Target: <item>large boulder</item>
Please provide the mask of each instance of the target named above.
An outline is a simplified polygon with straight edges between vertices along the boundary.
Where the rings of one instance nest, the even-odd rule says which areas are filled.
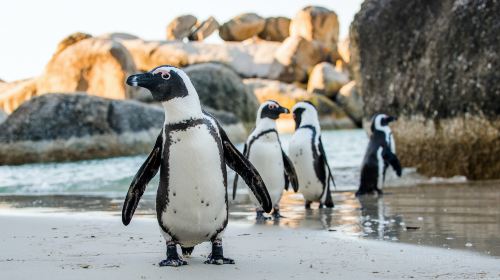
[[[363,97],[366,117],[378,112],[394,114],[400,117],[393,130],[398,148],[398,155],[405,166],[416,166],[420,172],[433,176],[445,176],[464,175],[471,179],[487,179],[500,178],[500,119],[499,115],[500,93],[500,81],[498,67],[500,60],[498,49],[500,45],[500,26],[499,22],[500,2],[487,0],[468,1],[456,0],[428,1],[366,0],[351,26],[351,63],[354,67],[357,87]]]
[[[250,38],[257,35],[264,29],[265,25],[265,19],[261,17],[254,13],[245,13],[237,16],[233,18],[229,21],[220,26],[219,31],[219,35],[223,40],[228,41],[242,41]]]
[[[286,82],[292,82],[296,81],[301,82],[307,82],[308,74],[316,64],[324,59],[320,46],[313,41],[309,41],[299,36],[291,36],[286,39],[276,51],[275,56],[275,60],[277,63],[273,64],[273,68],[270,78]]]
[[[325,95],[329,97],[334,97],[343,86],[349,82],[349,78],[347,74],[343,72],[336,69],[335,66],[327,62],[323,62],[316,65],[313,69],[310,75],[308,82],[307,91]]]
[[[31,162],[66,161],[138,154],[149,152],[161,128],[164,115],[162,108],[153,107],[134,101],[122,101],[106,99],[82,94],[49,94],[34,98],[22,105],[10,115],[8,119],[0,125],[0,164],[21,164]]]
[[[166,29],[166,40],[181,40],[189,36],[197,23],[197,18],[191,15],[183,15],[175,18],[169,23]]]
[[[68,47],[78,42],[92,37],[92,35],[86,33],[80,32],[76,32],[71,34],[66,37],[60,42],[58,44],[55,54],[57,54],[61,52]]]
[[[216,19],[215,18],[211,16],[206,20],[202,22],[194,29],[188,37],[189,40],[196,41],[202,41],[208,37],[214,32],[218,30],[220,26]]]
[[[289,28],[291,20],[285,17],[270,17],[265,19],[265,23],[264,28],[258,35],[258,37],[268,41],[277,41],[281,42],[285,40],[289,35]]]
[[[9,164],[20,164],[36,162],[69,161],[149,153],[163,125],[164,119],[164,114],[162,106],[149,105],[130,100],[126,101],[106,99],[81,93],[71,94],[52,94],[36,97],[25,103],[9,116],[7,120],[0,124],[0,165]],[[242,141],[246,135],[245,129],[240,121],[231,113],[205,108],[219,120],[231,139],[235,141]]]
[[[134,62],[128,51],[122,44],[115,40],[96,38],[87,38],[78,41],[70,45],[65,44],[65,48],[56,52],[46,66],[44,72],[37,82],[37,89],[40,94],[48,93],[71,92],[84,91],[90,94],[115,99],[133,98],[139,95],[139,90],[132,87],[127,87],[124,82],[129,75],[137,72]]]
[[[258,103],[256,98],[247,88],[237,73],[225,65],[213,63],[207,63],[188,66],[184,70],[191,80],[198,93],[202,104],[217,110],[222,110],[234,113],[239,118],[244,122],[250,123],[255,121],[255,113],[258,108]]]
[[[330,59],[331,61],[335,61],[338,57],[337,50],[337,45],[339,34],[339,23],[338,18],[335,12],[323,7],[313,6],[307,6],[298,12],[292,20],[290,26],[290,36],[300,36],[310,41],[316,41],[321,44],[325,52],[329,53]]]
[[[298,12],[292,20],[290,26],[290,34],[293,36],[301,36],[309,40],[316,40],[328,45],[337,44],[339,35],[339,22],[336,13],[324,7],[312,6],[307,6]]]

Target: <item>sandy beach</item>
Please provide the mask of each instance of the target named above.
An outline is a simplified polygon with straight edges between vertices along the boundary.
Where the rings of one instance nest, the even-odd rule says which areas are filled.
[[[224,244],[225,256],[236,259],[236,265],[213,266],[202,264],[209,252],[209,243],[196,247],[188,265],[180,268],[160,267],[156,264],[165,256],[164,244],[155,219],[147,217],[136,217],[128,228],[122,225],[118,216],[98,213],[56,214],[40,214],[23,210],[0,213],[0,224],[4,225],[0,234],[0,279],[26,279],[35,277],[39,279],[213,279],[397,279],[405,278],[426,279],[500,279],[500,267],[498,258],[462,251],[352,238],[337,232],[285,228],[266,225],[251,225],[241,222],[230,222],[225,235]]]

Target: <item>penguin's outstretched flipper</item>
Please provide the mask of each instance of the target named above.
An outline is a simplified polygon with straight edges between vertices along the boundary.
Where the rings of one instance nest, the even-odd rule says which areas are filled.
[[[284,166],[285,186],[285,190],[288,190],[290,183],[295,193],[296,192],[297,192],[299,188],[298,179],[295,169],[291,161],[282,149],[282,155]]]
[[[229,139],[219,123],[218,126],[224,150],[224,156],[226,164],[237,173],[240,175],[247,185],[252,191],[264,210],[269,214],[272,210],[272,202],[264,182],[257,170],[244,155],[239,152]]]
[[[382,152],[382,156],[385,162],[386,162],[392,166],[399,178],[402,174],[402,168],[399,160],[395,154],[387,147],[384,147]]]
[[[122,214],[122,221],[124,225],[128,225],[130,222],[139,202],[139,201],[143,194],[149,181],[155,176],[159,169],[161,161],[161,154],[163,141],[161,132],[156,141],[155,145],[153,149],[146,160],[140,168],[136,174],[130,186],[126,197],[123,205]]]
[[[238,173],[236,173],[233,182],[233,188],[232,197],[234,201],[236,197],[237,188],[238,178],[239,177]],[[243,153],[244,156],[247,157],[247,145],[245,142]]]

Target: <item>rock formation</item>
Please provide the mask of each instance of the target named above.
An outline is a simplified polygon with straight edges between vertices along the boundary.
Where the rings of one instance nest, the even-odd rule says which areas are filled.
[[[202,22],[194,29],[188,37],[189,40],[198,41],[202,41],[208,37],[214,32],[218,30],[220,26],[216,19],[213,17],[209,17],[208,19]]]
[[[281,42],[285,40],[289,35],[290,24],[291,20],[285,17],[270,17],[265,19],[265,23],[264,28],[258,35],[258,37],[268,41],[277,41]]]
[[[197,23],[197,18],[191,15],[183,15],[177,17],[170,22],[167,27],[166,32],[166,40],[181,40],[189,36]]]
[[[394,130],[399,156],[405,166],[416,166],[420,172],[433,176],[445,176],[464,175],[471,179],[485,179],[500,178],[500,120],[499,116],[500,92],[500,78],[499,74],[500,56],[498,49],[500,45],[500,26],[499,22],[500,2],[487,0],[467,1],[459,0],[425,1],[404,1],[390,0],[384,1],[366,0],[351,26],[351,60],[358,89],[363,97],[366,117],[380,111],[400,116]]]

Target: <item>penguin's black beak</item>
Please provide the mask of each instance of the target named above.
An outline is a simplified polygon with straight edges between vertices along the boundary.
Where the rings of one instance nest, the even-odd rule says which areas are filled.
[[[137,86],[141,87],[148,88],[154,84],[155,82],[154,77],[151,73],[147,72],[148,73],[137,74],[129,76],[126,81],[127,85],[132,86]]]
[[[393,116],[390,116],[386,118],[386,122],[389,123],[394,122],[392,121],[397,121],[397,117]]]
[[[290,113],[289,109],[285,108],[287,107],[279,106],[278,110],[280,114],[288,114]]]

